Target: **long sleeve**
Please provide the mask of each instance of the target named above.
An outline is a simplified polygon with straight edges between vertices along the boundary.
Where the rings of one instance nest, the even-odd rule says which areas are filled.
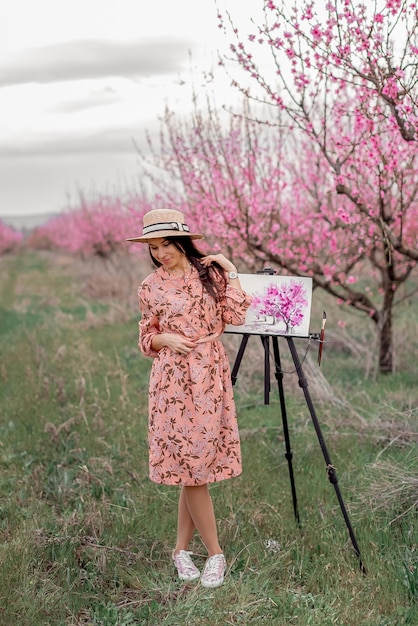
[[[138,324],[139,328],[139,332],[138,347],[145,356],[155,357],[158,353],[152,349],[151,345],[153,337],[160,332],[159,320],[151,310],[149,305],[149,301],[147,297],[148,290],[141,285],[138,290],[138,298],[141,315],[141,319]]]
[[[230,285],[227,285],[224,297],[222,301],[222,318],[225,324],[239,325],[244,324],[246,312],[252,301],[252,296],[251,296],[236,289]]]

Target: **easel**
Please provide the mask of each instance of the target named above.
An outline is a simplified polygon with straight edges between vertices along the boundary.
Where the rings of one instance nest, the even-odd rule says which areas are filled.
[[[283,379],[284,375],[281,366],[278,336],[265,334],[260,336],[264,349],[264,403],[269,405],[270,381],[270,339],[272,343],[275,367],[275,375],[278,385],[280,403],[285,444],[285,458],[287,459],[295,518],[300,527],[300,522],[292,461],[293,454],[291,449],[287,417],[284,392]],[[301,362],[296,349],[293,338],[288,336],[282,336],[287,342],[298,377],[299,385],[303,390],[305,398],[316,433],[326,465],[326,469],[329,480],[334,487],[343,517],[345,521],[354,550],[358,558],[361,571],[365,574],[366,570],[362,562],[360,552],[348,514],[339,487],[335,468],[332,463],[324,440],[308,387],[308,383],[303,371]],[[243,334],[241,342],[231,374],[232,384],[235,385],[238,372],[249,338],[252,334]],[[312,334],[311,338],[319,338]]]

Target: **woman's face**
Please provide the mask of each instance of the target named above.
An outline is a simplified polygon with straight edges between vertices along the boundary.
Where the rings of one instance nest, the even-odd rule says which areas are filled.
[[[163,238],[157,238],[150,241],[149,246],[150,251],[153,257],[164,266],[164,268],[170,271],[176,270],[184,270],[187,265],[186,255],[180,251],[171,241]]]

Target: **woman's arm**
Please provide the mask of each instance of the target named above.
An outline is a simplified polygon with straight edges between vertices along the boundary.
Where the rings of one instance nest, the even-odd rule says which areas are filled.
[[[244,293],[240,283],[236,266],[222,254],[217,254],[213,255],[208,255],[198,260],[204,265],[209,266],[215,262],[224,270],[226,279],[229,284],[236,289],[242,293]],[[232,277],[228,274],[232,273],[234,275]]]
[[[155,334],[152,339],[151,344],[153,351],[158,352],[164,347],[167,347],[174,352],[181,354],[186,354],[196,347],[196,343],[179,334],[162,332],[164,333]]]
[[[222,254],[208,255],[200,260],[202,264],[208,266],[215,262],[224,270],[227,283],[226,291],[221,302],[222,310],[222,319],[225,324],[239,325],[243,324],[245,320],[246,312],[252,302],[252,297],[245,292],[242,287],[239,279],[236,266]],[[233,274],[232,278],[229,273]]]

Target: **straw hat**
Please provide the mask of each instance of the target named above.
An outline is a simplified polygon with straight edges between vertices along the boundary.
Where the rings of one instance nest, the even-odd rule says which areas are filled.
[[[189,228],[185,222],[183,213],[175,210],[167,209],[160,210],[158,209],[147,212],[143,218],[143,232],[142,236],[135,237],[126,239],[126,241],[139,242],[146,242],[150,239],[157,238],[162,238],[175,236],[176,237],[188,236],[192,239],[201,239],[204,237],[202,234],[190,233]]]

